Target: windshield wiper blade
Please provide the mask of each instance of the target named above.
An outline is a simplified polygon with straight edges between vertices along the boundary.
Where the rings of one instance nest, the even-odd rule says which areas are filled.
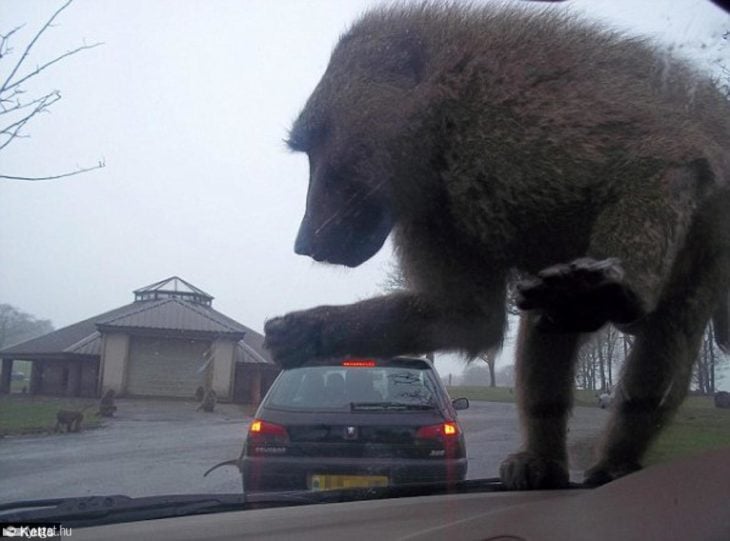
[[[398,402],[351,402],[350,407],[351,411],[395,411],[418,410],[431,410],[435,408],[433,405],[425,404],[413,404]]]
[[[163,496],[133,497],[121,495],[78,497],[14,502],[0,505],[0,522],[12,523],[35,522],[57,522],[67,527],[78,528],[109,524],[189,515],[306,505],[421,496],[506,491],[498,478],[481,479],[450,482],[433,482],[381,487],[357,488],[321,491],[303,491],[233,494],[170,495]],[[571,483],[570,488],[587,488],[583,485]]]
[[[205,494],[201,495],[176,495],[141,497],[135,498],[123,495],[76,497],[53,499],[21,501],[0,505],[0,522],[58,522],[70,527],[83,527],[120,522],[124,522],[241,509],[245,508],[245,497],[241,494]]]

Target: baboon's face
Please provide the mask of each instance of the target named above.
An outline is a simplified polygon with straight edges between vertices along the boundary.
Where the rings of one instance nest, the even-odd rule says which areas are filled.
[[[309,186],[305,212],[295,244],[295,253],[309,256],[317,261],[356,267],[371,257],[382,247],[396,219],[391,199],[391,188],[394,159],[404,160],[410,158],[396,151],[407,121],[409,104],[408,95],[414,86],[413,68],[403,52],[396,50],[394,44],[375,44],[350,35],[343,39],[334,52],[328,69],[292,128],[288,144],[292,150],[305,152],[309,159]]]

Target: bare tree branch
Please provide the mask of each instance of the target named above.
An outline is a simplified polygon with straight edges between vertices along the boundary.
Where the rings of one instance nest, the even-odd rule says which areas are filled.
[[[28,137],[21,131],[36,116],[49,110],[52,105],[61,99],[61,94],[57,89],[34,99],[24,99],[25,92],[22,85],[46,69],[79,52],[97,47],[103,43],[84,44],[39,65],[25,75],[19,75],[33,48],[47,29],[53,26],[54,21],[74,0],[66,0],[51,16],[29,42],[17,62],[11,64],[12,68],[0,87],[0,114],[7,124],[0,126],[0,152],[17,138]],[[36,181],[58,179],[76,175],[104,167],[106,163],[102,160],[92,167],[79,167],[75,170],[59,174],[43,176],[0,175],[0,180]],[[18,26],[4,34],[0,34],[0,60],[4,59],[14,50],[10,45],[10,38],[23,27]]]
[[[100,161],[94,166],[86,168],[79,168],[73,171],[61,174],[47,176],[35,177],[15,176],[0,174],[0,179],[8,180],[27,181],[38,181],[53,180],[73,176],[106,167],[105,161]]]
[[[22,104],[18,96],[22,95],[25,92],[21,89],[14,89],[10,95],[6,96],[0,95],[0,114],[4,114],[24,107],[27,105]],[[10,103],[14,103],[13,107],[8,107],[5,105]]]
[[[73,0],[67,0],[67,2],[60,7],[49,19],[46,23],[36,34],[26,48],[23,54],[10,73],[0,88],[0,92],[4,91],[12,79],[20,68],[35,44],[45,31],[50,27],[57,16],[71,4]]]
[[[39,113],[43,112],[48,107],[57,101],[61,99],[60,93],[56,91],[54,92],[34,101],[37,104],[30,113],[11,124],[5,127],[0,130],[0,136],[4,136],[8,138],[5,141],[0,143],[0,150],[8,146],[13,139],[21,136],[19,133],[23,126],[30,120]],[[15,109],[18,110],[24,107],[19,106]]]
[[[13,34],[21,29],[25,25],[21,25],[16,27],[10,31],[6,34],[0,34],[0,59],[9,54],[13,51],[13,48],[9,47],[9,42],[10,38]]]
[[[40,66],[36,67],[36,69],[20,79],[7,85],[8,81],[6,81],[6,85],[0,91],[3,92],[14,88],[31,78],[39,74],[41,71],[67,57],[75,54],[81,51],[91,49],[104,44],[102,42],[98,42],[91,45],[83,45],[67,52]]]

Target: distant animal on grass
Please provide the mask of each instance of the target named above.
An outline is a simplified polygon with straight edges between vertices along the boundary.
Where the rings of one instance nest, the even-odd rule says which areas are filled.
[[[610,407],[613,399],[613,395],[605,390],[597,396],[599,408],[604,409]]]
[[[719,391],[714,394],[714,404],[716,408],[730,409],[730,392],[724,391]]]
[[[728,292],[730,278],[730,104],[715,82],[643,39],[629,37],[558,10],[530,10],[507,6],[427,2],[379,8],[365,14],[340,38],[322,78],[290,130],[288,145],[309,157],[309,186],[304,216],[295,243],[295,252],[321,262],[356,267],[375,255],[390,233],[409,289],[343,306],[322,306],[272,319],[265,324],[265,345],[282,368],[291,368],[311,359],[348,355],[384,357],[456,349],[473,358],[502,342],[506,321],[505,296],[512,272],[531,276],[519,285],[517,304],[523,311],[516,354],[516,398],[524,432],[524,448],[504,461],[499,473],[505,486],[516,490],[568,486],[567,419],[572,406],[575,362],[582,337],[610,322],[635,336],[596,464],[586,474],[587,484],[602,484],[638,469],[645,451],[685,397],[705,326],[714,317],[717,342],[726,349],[730,343]]]
[[[77,411],[60,409],[57,413],[56,418],[55,432],[60,432],[62,426],[65,427],[67,433],[70,432],[79,432],[81,429],[81,424],[84,418],[83,412],[93,405],[88,405]]]

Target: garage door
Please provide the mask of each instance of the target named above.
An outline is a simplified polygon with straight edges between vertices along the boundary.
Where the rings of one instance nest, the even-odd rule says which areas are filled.
[[[149,338],[145,337],[132,337],[130,345],[129,367],[127,385],[127,392],[132,395],[147,396],[180,397],[192,398],[198,386],[203,385],[204,375],[201,369],[205,362],[205,354],[211,343],[203,341]]]

